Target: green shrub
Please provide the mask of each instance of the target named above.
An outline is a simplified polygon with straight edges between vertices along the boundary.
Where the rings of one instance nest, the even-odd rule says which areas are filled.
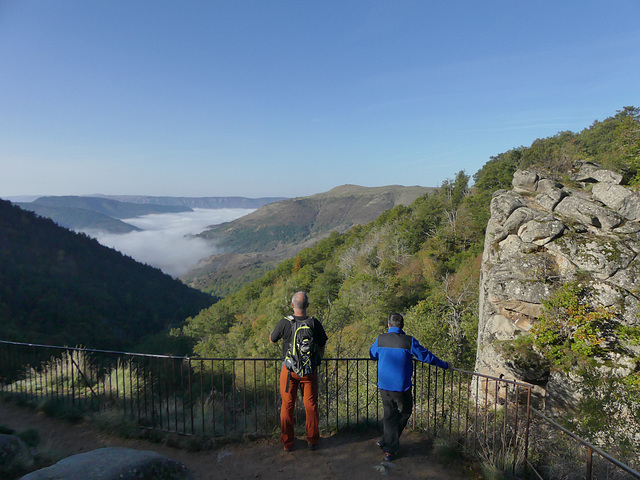
[[[534,343],[556,367],[586,361],[595,356],[601,355],[607,350],[607,342],[605,332],[610,328],[615,316],[612,309],[594,305],[592,288],[586,284],[578,282],[569,282],[559,288],[553,296],[544,302],[545,312],[531,330]]]

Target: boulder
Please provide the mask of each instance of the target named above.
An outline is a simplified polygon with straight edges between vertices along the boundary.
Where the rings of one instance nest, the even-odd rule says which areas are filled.
[[[553,217],[537,210],[527,207],[520,207],[511,214],[505,222],[504,227],[509,233],[516,233],[523,224],[532,221],[545,221],[552,220]]]
[[[51,466],[31,473],[23,477],[22,480],[133,480],[193,480],[192,475],[183,464],[166,458],[156,452],[114,447],[109,447],[71,456],[66,458]]]
[[[634,262],[626,268],[617,270],[608,280],[612,284],[617,286],[626,291],[632,292],[637,288],[640,277],[640,265],[638,262]]]
[[[636,221],[640,221],[640,195],[620,185],[603,182],[594,185],[592,189],[592,193],[595,198],[617,212],[623,217],[629,220]]]
[[[516,192],[535,192],[537,188],[538,184],[538,176],[536,173],[522,170],[517,170],[514,174],[512,182],[513,187]]]
[[[584,162],[581,166],[579,172],[574,175],[572,179],[579,182],[608,182],[618,184],[622,183],[623,177],[621,174],[604,169],[597,165],[590,162]]]
[[[541,246],[550,242],[562,234],[565,228],[563,223],[549,215],[543,218],[539,218],[531,220],[521,225],[518,231],[518,235],[524,242],[533,243]]]
[[[624,223],[620,226],[614,229],[614,233],[619,234],[636,234],[640,232],[640,223],[631,221]]]
[[[548,211],[553,211],[555,208],[566,195],[567,197],[567,193],[559,188],[555,187],[550,187],[542,190],[541,192],[539,188],[539,194],[535,197],[535,201],[539,206]]]
[[[623,179],[623,175],[618,173],[603,169],[595,170],[592,175],[594,179],[598,182],[608,182],[617,184],[621,183]]]
[[[566,374],[558,372],[552,372],[546,384],[547,393],[546,400],[546,409],[554,415],[566,416],[567,412],[574,412],[578,411],[580,402],[583,398],[582,390],[582,386],[579,376],[570,373]]]
[[[561,191],[563,185],[557,182],[547,178],[540,178],[537,183],[536,193],[541,194],[547,193],[553,191]]]
[[[610,230],[616,227],[622,223],[622,218],[615,212],[593,201],[588,200],[577,195],[571,195],[562,199],[554,209],[555,212],[588,226]]]
[[[5,478],[5,474],[12,472],[28,469],[33,463],[34,459],[29,449],[21,439],[14,435],[0,434],[0,478]]]
[[[509,217],[513,211],[520,207],[525,206],[525,202],[521,195],[510,191],[501,190],[494,193],[490,206],[491,217],[498,223],[501,223]]]

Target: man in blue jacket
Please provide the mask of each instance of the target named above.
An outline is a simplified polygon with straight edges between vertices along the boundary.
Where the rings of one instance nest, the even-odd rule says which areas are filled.
[[[421,345],[414,337],[407,335],[403,332],[404,322],[403,316],[397,313],[391,313],[388,320],[388,332],[378,336],[370,349],[370,357],[378,362],[378,385],[383,405],[383,436],[378,445],[385,453],[385,461],[392,461],[397,453],[399,446],[399,439],[412,413],[413,405],[413,400],[411,391],[413,370],[413,358],[426,363],[445,369],[449,368],[449,364],[441,360]]]

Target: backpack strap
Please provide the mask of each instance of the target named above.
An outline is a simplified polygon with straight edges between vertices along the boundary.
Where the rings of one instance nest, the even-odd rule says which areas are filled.
[[[286,317],[285,318],[290,321],[291,331],[291,343],[292,345],[294,341],[295,329],[296,322],[295,318],[291,315],[290,315]],[[289,394],[289,388],[291,380],[291,370],[287,369],[288,371],[286,389],[285,387],[285,392]],[[291,345],[290,345],[289,349],[291,349]]]

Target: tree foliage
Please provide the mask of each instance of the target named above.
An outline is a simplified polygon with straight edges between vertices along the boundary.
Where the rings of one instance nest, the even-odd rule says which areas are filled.
[[[369,224],[354,227],[344,234],[335,233],[281,264],[273,270],[190,319],[177,335],[185,335],[196,340],[195,353],[208,356],[231,355],[278,356],[278,348],[269,343],[268,334],[278,320],[289,312],[291,294],[300,289],[309,292],[311,306],[310,312],[322,321],[330,337],[326,355],[353,356],[366,355],[374,336],[386,329],[387,316],[393,311],[405,313],[412,324],[406,327],[420,333],[429,318],[410,312],[421,302],[442,297],[442,280],[476,259],[482,247],[483,228],[470,228],[472,208],[467,208],[466,201],[470,194],[469,176],[460,171],[453,180],[445,182],[440,190],[419,198],[411,205],[394,207]],[[469,366],[476,346],[459,328],[448,329],[446,337],[457,344],[456,348],[433,352],[442,355],[451,352],[452,358]],[[477,280],[455,307],[470,331],[476,329],[475,299],[477,295]],[[448,318],[462,319],[447,311]]]
[[[310,312],[322,321],[329,335],[327,355],[365,355],[375,336],[385,330],[388,314],[395,311],[406,315],[406,331],[413,334],[438,356],[459,366],[473,368],[476,347],[478,283],[485,228],[489,217],[489,205],[494,191],[510,188],[514,171],[524,168],[542,169],[560,178],[568,177],[577,160],[590,160],[624,173],[629,180],[637,182],[640,118],[638,108],[628,107],[578,133],[563,131],[550,138],[538,139],[529,147],[518,147],[493,157],[472,178],[462,170],[435,191],[420,197],[408,206],[400,205],[388,210],[370,223],[353,227],[344,234],[335,233],[251,283],[191,319],[177,335],[186,335],[196,342],[195,353],[202,355],[218,355],[225,353],[278,356],[278,348],[268,342],[268,334],[280,317],[288,313],[291,295],[301,289],[308,291],[311,303]]]

